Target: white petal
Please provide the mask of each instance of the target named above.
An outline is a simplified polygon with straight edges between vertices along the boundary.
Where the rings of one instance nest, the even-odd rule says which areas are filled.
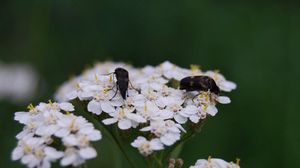
[[[159,118],[164,120],[167,119],[173,118],[174,114],[175,113],[169,110],[162,110],[158,112],[159,114]]]
[[[60,108],[61,109],[65,111],[74,111],[74,106],[70,103],[61,103],[59,104]]]
[[[186,130],[181,126],[183,125],[177,124],[176,123],[176,127],[179,128],[182,132],[186,132]]]
[[[198,113],[197,112],[197,107],[193,105],[189,105],[184,109],[184,113],[188,114],[189,115]]]
[[[80,149],[79,153],[82,158],[87,159],[95,158],[97,155],[97,153],[95,149],[91,147],[87,147],[87,148]]]
[[[217,99],[218,102],[222,104],[229,104],[231,101],[229,97],[225,96],[219,96]]]
[[[77,138],[76,139],[75,135],[72,135],[68,136],[64,138],[63,139],[64,144],[68,146],[75,146],[79,144],[79,142]]]
[[[87,106],[87,109],[88,111],[98,115],[100,115],[102,111],[101,106],[102,105],[98,102],[94,100],[93,100],[89,102]]]
[[[36,129],[36,133],[37,135],[46,136],[50,136],[54,134],[59,128],[57,125],[48,125],[50,126],[43,125],[45,126],[41,126]]]
[[[68,100],[72,100],[76,98],[77,98],[78,94],[76,90],[73,91],[68,93],[67,92],[66,96]]]
[[[147,127],[143,127],[145,128],[140,129],[140,131],[150,131],[151,129],[151,127],[149,126]]]
[[[59,137],[63,137],[67,136],[70,132],[68,129],[64,128],[61,129],[56,132],[55,131],[55,136]]]
[[[134,142],[131,143],[132,146],[138,148],[140,146],[142,146],[140,145],[146,142],[147,142],[146,138],[145,138],[141,136],[137,137],[134,141]]]
[[[156,139],[151,140],[150,143],[152,149],[155,150],[160,150],[164,149],[163,145],[160,140],[156,138]]]
[[[99,130],[95,130],[90,134],[89,135],[89,139],[92,141],[96,141],[101,139],[102,137],[101,132]]]
[[[50,161],[49,161],[45,159],[44,159],[42,163],[41,167],[38,168],[51,168],[51,164]]]
[[[237,85],[236,87],[236,84],[230,81],[221,81],[223,82],[219,83],[220,87],[220,89],[224,91],[229,92],[235,89],[236,89]]]
[[[208,161],[204,159],[198,159],[195,165],[196,166],[192,166],[189,168],[203,168],[207,167],[207,165]]]
[[[121,98],[117,99],[116,97],[110,101],[112,106],[119,107],[123,105],[124,103],[124,102],[123,98]]]
[[[101,121],[106,125],[110,125],[117,122],[118,120],[115,118],[108,118],[110,119],[105,119]]]
[[[32,133],[32,131],[28,129],[24,129],[23,131],[19,132],[16,136],[17,139],[22,139]]]
[[[198,123],[200,119],[201,118],[195,115],[192,116],[188,118],[194,123]]]
[[[61,161],[61,163],[60,161],[61,166],[65,166],[70,165],[74,162],[75,162],[75,161],[77,158],[76,154],[74,153],[70,154],[69,154],[64,157]]]
[[[127,117],[128,118],[139,123],[144,123],[147,121],[141,116],[136,114],[130,113],[129,113],[126,115]]]
[[[180,124],[183,124],[187,122],[187,118],[182,116],[178,114],[174,116],[175,121]]]
[[[160,63],[160,68],[161,66],[162,70],[166,71],[167,70],[172,70],[172,69],[175,65],[168,61],[163,62],[161,65]]]
[[[206,108],[208,109],[206,110],[208,114],[212,115],[210,116],[215,116],[217,114],[218,110],[214,105],[210,105]]]
[[[122,119],[124,120],[120,120],[118,123],[118,127],[123,130],[125,130],[131,128],[132,124],[130,120],[126,119]]]
[[[89,98],[93,96],[95,94],[93,92],[89,91],[84,91],[79,94],[78,95],[78,96],[80,100],[84,100]]]
[[[166,136],[162,136],[160,139],[162,143],[168,146],[169,146],[173,145],[176,141],[177,140],[172,137],[165,135]]]
[[[177,127],[173,126],[174,127],[170,127],[168,128],[170,132],[176,133],[180,133],[180,131]]]
[[[31,118],[28,112],[16,112],[14,116],[14,120],[18,121],[22,124],[27,124],[30,120]]]
[[[12,160],[19,160],[24,154],[24,152],[22,148],[21,147],[17,147],[13,150],[12,155]]]
[[[64,157],[64,153],[63,152],[59,152],[55,149],[51,147],[46,147],[44,150],[46,155],[48,155],[46,156],[52,159],[58,159],[62,157],[63,155]]]
[[[101,103],[101,107],[103,111],[107,113],[111,113],[116,111],[115,108],[110,104],[112,103],[108,101],[104,101],[102,102]]]
[[[221,159],[216,158],[212,158],[214,159],[211,159],[211,161],[215,167],[220,168],[228,168],[229,167],[229,163]]]
[[[21,160],[22,163],[25,164],[29,164],[32,160],[33,162],[35,158],[34,157],[32,154],[28,154],[24,156],[23,156]]]

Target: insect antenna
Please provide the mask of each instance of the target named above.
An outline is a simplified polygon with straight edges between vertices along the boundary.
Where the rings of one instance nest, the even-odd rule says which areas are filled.
[[[114,72],[109,72],[111,73],[101,74],[100,75],[106,76],[116,73]]]

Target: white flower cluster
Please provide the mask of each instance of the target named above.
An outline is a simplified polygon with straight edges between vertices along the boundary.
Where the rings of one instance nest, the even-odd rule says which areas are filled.
[[[238,158],[236,163],[232,162],[227,162],[221,159],[215,158],[210,158],[209,156],[208,160],[205,159],[201,159],[197,160],[196,164],[194,166],[190,166],[190,168],[240,168],[239,164],[239,160]]]
[[[215,71],[210,71],[204,72],[195,66],[190,69],[181,68],[167,61],[157,66],[147,66],[143,68],[134,68],[126,64],[109,62],[102,63],[97,64],[94,68],[87,70],[81,75],[64,84],[59,90],[56,95],[56,100],[61,102],[73,100],[77,98],[88,103],[87,108],[89,112],[98,115],[105,113],[106,118],[102,122],[106,125],[117,124],[121,130],[126,130],[132,128],[137,128],[143,132],[148,132],[151,139],[146,139],[145,137],[139,136],[131,145],[137,148],[145,156],[149,155],[154,151],[161,150],[166,146],[170,146],[180,139],[181,135],[185,132],[183,126],[186,122],[190,121],[196,124],[208,116],[214,116],[218,111],[216,107],[217,102],[225,104],[230,103],[230,99],[228,97],[216,95],[210,91],[204,92],[187,92],[176,87],[171,87],[172,82],[176,81],[179,82],[183,77],[201,75],[208,76],[214,79],[221,91],[229,92],[237,87],[234,83],[226,80],[223,75]],[[129,73],[129,84],[127,92],[127,96],[125,100],[121,97],[120,93],[115,94],[117,91],[116,77],[112,72],[119,67],[126,69]]]
[[[17,135],[18,143],[17,147],[12,151],[12,160],[21,160],[21,162],[31,168],[51,168],[51,163],[61,158],[60,162],[61,166],[66,166],[71,165],[76,166],[85,162],[85,160],[94,158],[97,154],[95,149],[91,146],[90,142],[99,140],[101,139],[101,135],[100,131],[96,130],[93,125],[84,118],[80,116],[76,116],[71,113],[74,109],[73,105],[69,103],[53,103],[51,102],[47,103],[41,103],[37,106],[29,105],[29,112],[15,112],[15,120],[24,125],[23,131]]]
[[[29,100],[29,99],[33,97],[37,90],[38,79],[38,75],[34,68],[27,64],[17,63],[8,64],[6,63],[0,62],[0,100],[8,100],[14,103],[23,103]]]

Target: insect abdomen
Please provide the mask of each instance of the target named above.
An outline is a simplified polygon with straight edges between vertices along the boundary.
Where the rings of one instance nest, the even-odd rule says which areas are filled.
[[[126,96],[128,88],[128,80],[118,80],[117,83],[117,85],[119,88],[120,93],[123,99],[126,99]]]

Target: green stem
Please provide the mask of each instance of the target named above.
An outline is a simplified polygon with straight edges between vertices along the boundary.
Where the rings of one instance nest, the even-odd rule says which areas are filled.
[[[154,155],[154,158],[157,163],[159,167],[160,168],[162,168],[163,167],[162,160],[156,157],[158,156]]]
[[[118,138],[105,127],[107,126],[102,125],[98,120],[94,120],[96,119],[92,116],[88,115],[89,120],[93,122],[94,124],[95,125],[96,125],[98,129],[102,130],[105,134],[109,135],[110,139],[116,143],[118,147],[125,157],[128,162],[132,168],[135,168],[135,166],[133,162],[127,154],[123,147],[123,146],[120,142]]]
[[[117,144],[119,148],[124,155],[127,160],[131,166],[133,168],[135,167],[134,163],[130,158],[124,148],[122,144],[121,145],[121,141],[118,135],[117,136],[117,131],[118,131],[116,128],[116,133],[115,137],[112,133],[112,136]]]
[[[148,157],[145,157],[146,162],[147,166],[147,168],[152,168],[151,161],[151,159],[150,161]]]
[[[174,151],[176,152],[176,156],[172,156],[175,157],[177,157],[180,153],[182,149],[182,147],[186,141],[187,142],[190,139],[196,135],[196,133],[200,132],[201,129],[205,123],[207,119],[204,120],[196,125],[197,126],[190,126],[188,130],[187,129],[187,134],[184,135],[180,141],[175,144],[174,145],[168,152],[167,150],[167,152],[163,158],[164,158],[164,160],[166,159],[172,155]]]

